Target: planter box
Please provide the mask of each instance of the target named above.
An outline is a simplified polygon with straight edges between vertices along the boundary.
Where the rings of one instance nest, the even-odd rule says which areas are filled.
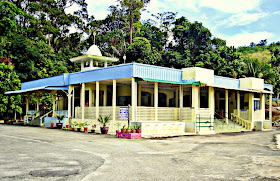
[[[117,134],[118,138],[122,138],[133,139],[141,139],[141,133],[122,133],[119,131],[117,131]]]

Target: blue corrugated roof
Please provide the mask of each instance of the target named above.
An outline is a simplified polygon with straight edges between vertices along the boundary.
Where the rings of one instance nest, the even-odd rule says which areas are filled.
[[[86,71],[78,72],[69,74],[65,74],[57,76],[41,79],[36,80],[28,82],[22,83],[22,87],[21,90],[32,89],[47,86],[65,86],[74,84],[91,82],[107,80],[126,78],[135,77],[145,79],[157,80],[161,81],[170,82],[178,82],[184,84],[196,81],[194,80],[182,80],[182,70],[150,65],[143,64],[137,63],[130,63],[128,64],[124,64],[118,65]],[[240,81],[237,79],[230,78],[218,76],[214,76],[214,84],[226,88],[232,88],[236,89],[240,88]],[[273,92],[273,86],[265,83],[265,87]]]

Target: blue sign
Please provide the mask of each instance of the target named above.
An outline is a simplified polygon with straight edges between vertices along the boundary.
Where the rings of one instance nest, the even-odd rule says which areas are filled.
[[[120,107],[119,110],[119,118],[122,119],[128,119],[128,116],[129,112],[128,107]]]

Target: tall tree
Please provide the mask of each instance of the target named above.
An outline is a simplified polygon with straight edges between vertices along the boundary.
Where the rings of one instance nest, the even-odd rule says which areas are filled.
[[[140,11],[145,9],[143,9],[146,5],[146,4],[150,2],[150,0],[118,0],[118,1],[123,9],[127,18],[129,22],[129,35],[130,33],[129,40],[130,45],[132,42],[133,23],[134,22],[140,19],[140,15],[141,15]]]

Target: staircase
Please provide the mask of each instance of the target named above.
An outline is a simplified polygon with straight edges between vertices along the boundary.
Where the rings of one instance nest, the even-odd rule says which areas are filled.
[[[225,123],[224,119],[215,119],[214,122],[214,129],[216,133],[230,132],[234,132],[249,131],[246,128],[233,121],[230,119],[228,119],[228,123]]]

